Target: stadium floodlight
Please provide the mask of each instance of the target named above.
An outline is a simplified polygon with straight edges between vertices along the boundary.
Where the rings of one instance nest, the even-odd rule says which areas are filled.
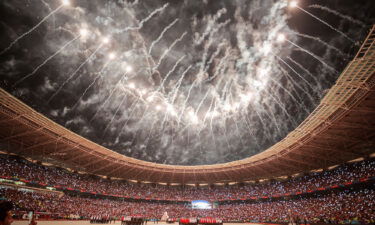
[[[277,38],[277,42],[281,43],[285,41],[286,38],[284,34],[278,34]]]
[[[298,5],[297,1],[291,1],[289,4],[290,9],[291,8],[294,8],[298,6]]]

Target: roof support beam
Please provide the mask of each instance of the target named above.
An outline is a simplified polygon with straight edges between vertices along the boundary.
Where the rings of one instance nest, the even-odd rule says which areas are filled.
[[[23,150],[23,151],[27,151],[31,149],[32,149],[45,145],[55,142],[57,142],[62,138],[64,137],[62,136],[59,137],[55,139],[46,140],[46,141],[38,143],[38,144],[30,146],[24,149]]]
[[[334,148],[332,148],[329,146],[325,147],[312,144],[307,144],[304,146],[308,147],[315,148],[323,150],[328,151],[339,153],[343,153],[350,154],[357,157],[362,157],[363,155],[356,153],[358,152],[353,151],[343,148],[339,150]]]
[[[115,163],[108,163],[106,166],[98,168],[98,169],[92,171],[93,174],[94,172],[94,174],[98,172],[103,171],[103,169],[105,169],[109,167],[115,166],[116,168],[118,166],[117,162]]]
[[[0,140],[1,142],[9,140],[20,137],[37,132],[43,129],[43,127],[38,128],[33,130],[27,130],[23,132],[18,133],[10,136],[5,137]]]

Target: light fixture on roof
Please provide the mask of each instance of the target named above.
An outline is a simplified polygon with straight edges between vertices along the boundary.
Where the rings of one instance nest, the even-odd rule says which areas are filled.
[[[135,88],[135,84],[131,82],[131,83],[128,84],[128,87],[132,89],[133,89]]]

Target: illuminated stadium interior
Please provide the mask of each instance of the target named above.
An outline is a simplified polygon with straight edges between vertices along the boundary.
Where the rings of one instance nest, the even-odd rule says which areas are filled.
[[[355,223],[370,224],[374,222],[375,130],[375,3],[371,1],[253,0],[228,1],[224,0],[183,1],[163,0],[67,0],[35,1],[22,0],[0,3],[0,71],[2,79],[0,85],[0,201],[13,201],[16,220],[21,220],[24,214],[32,211],[48,224],[50,219],[82,219],[81,223],[102,223],[114,218],[130,225],[146,220],[185,224],[217,224],[234,222],[273,223],[295,222],[306,223]]]

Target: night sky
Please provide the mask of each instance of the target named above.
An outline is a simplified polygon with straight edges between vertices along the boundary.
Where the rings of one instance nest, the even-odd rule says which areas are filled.
[[[68,129],[110,149],[131,157],[152,162],[177,165],[197,165],[223,163],[245,158],[265,150],[282,139],[302,122],[314,109],[348,63],[353,57],[375,19],[375,0],[345,0],[313,1],[299,0],[298,7],[291,8],[288,1],[258,0],[143,0],[136,1],[116,0],[72,0],[67,4],[58,0],[13,0],[0,2],[0,65],[1,87],[44,115]]]

